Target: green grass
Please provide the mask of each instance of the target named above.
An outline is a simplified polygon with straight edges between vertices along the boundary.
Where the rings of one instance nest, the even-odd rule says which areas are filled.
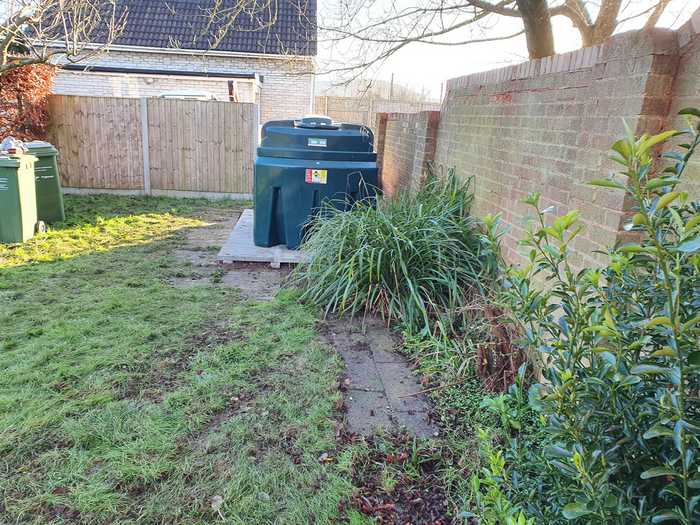
[[[100,196],[67,198],[67,222],[21,246],[0,246],[0,483],[0,521],[30,523],[246,523],[331,523],[338,517],[338,503],[353,490],[343,462],[321,463],[318,457],[326,451],[337,456],[333,408],[339,394],[337,380],[341,364],[336,354],[316,339],[314,310],[300,304],[296,292],[282,292],[272,303],[245,302],[236,291],[212,283],[186,288],[173,288],[168,280],[192,270],[172,253],[184,243],[183,233],[202,226],[207,211],[235,210],[236,203]]]

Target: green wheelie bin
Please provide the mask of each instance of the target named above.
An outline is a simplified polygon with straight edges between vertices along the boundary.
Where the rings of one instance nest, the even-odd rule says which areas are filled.
[[[32,238],[39,225],[37,214],[35,181],[33,168],[36,158],[30,155],[0,155],[0,243],[19,243],[24,242]]]
[[[64,206],[57,161],[58,151],[52,144],[42,141],[34,141],[24,143],[28,153],[38,158],[34,168],[35,176],[38,219],[49,223],[58,222],[65,220]]]

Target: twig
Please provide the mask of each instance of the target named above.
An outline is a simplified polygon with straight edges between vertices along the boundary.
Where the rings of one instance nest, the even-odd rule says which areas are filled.
[[[467,377],[455,382],[433,387],[416,392],[409,394],[398,396],[398,398],[404,398],[416,396],[427,393],[458,385],[465,381]]]

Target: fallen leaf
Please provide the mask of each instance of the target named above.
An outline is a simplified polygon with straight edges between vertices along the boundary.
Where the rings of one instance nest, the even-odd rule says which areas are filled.
[[[223,503],[223,497],[219,495],[216,495],[211,498],[211,506],[213,510],[218,511]]]

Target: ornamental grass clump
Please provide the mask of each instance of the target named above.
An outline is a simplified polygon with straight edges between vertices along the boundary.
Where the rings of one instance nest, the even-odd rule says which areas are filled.
[[[479,222],[469,214],[472,197],[469,180],[460,182],[452,169],[443,177],[429,175],[416,192],[402,192],[390,199],[383,199],[376,203],[359,203],[348,213],[327,208],[312,224],[304,248],[310,256],[310,262],[299,267],[296,278],[305,286],[304,298],[324,308],[326,313],[349,314],[379,314],[388,321],[396,322],[411,333],[445,335],[464,329],[467,319],[465,312],[475,296],[483,291],[494,265],[489,244],[480,230]]]

